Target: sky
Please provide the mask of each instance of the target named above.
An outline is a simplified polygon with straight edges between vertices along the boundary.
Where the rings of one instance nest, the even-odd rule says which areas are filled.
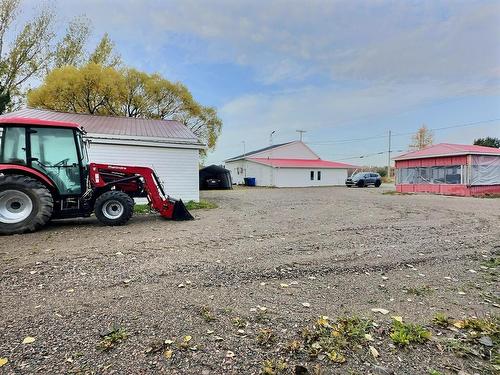
[[[51,0],[58,17],[58,32],[63,33],[65,24],[74,16],[85,15],[93,25],[92,44],[107,31],[126,64],[149,72],[159,72],[172,81],[180,81],[187,85],[196,99],[204,105],[215,106],[223,122],[223,129],[215,150],[209,153],[206,162],[219,164],[228,158],[243,153],[243,141],[247,151],[269,146],[271,132],[276,131],[271,141],[275,144],[299,139],[296,130],[305,130],[304,141],[324,159],[363,165],[387,165],[388,131],[395,135],[391,138],[393,156],[407,150],[413,133],[423,124],[434,130],[434,141],[470,144],[476,138],[489,136],[500,137],[500,2],[496,1],[324,0],[213,0],[209,1],[197,0]],[[22,9],[26,18],[40,3],[36,0],[24,0]]]

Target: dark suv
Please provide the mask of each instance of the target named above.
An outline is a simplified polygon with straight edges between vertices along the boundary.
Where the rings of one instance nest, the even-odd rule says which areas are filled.
[[[378,173],[368,172],[359,172],[354,174],[350,177],[346,179],[345,183],[347,187],[357,186],[358,187],[366,187],[370,185],[374,185],[375,187],[379,187],[382,182],[381,177]]]

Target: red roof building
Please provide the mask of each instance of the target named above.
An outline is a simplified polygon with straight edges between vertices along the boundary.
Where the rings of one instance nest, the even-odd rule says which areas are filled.
[[[238,184],[243,184],[246,177],[254,180],[255,184],[259,186],[294,187],[344,185],[349,169],[357,168],[352,165],[322,159],[302,141],[296,141],[271,146],[243,154],[226,160],[226,166],[231,172],[233,181]]]
[[[473,196],[489,194],[500,194],[500,149],[482,146],[441,143],[424,149],[407,153],[394,158],[396,170],[396,188],[398,192],[418,192],[442,194],[446,195]]]

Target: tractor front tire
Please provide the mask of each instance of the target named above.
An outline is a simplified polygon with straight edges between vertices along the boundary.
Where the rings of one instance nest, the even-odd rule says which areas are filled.
[[[104,224],[110,226],[118,226],[126,224],[133,215],[134,201],[129,195],[121,191],[108,191],[99,196],[96,200],[94,207],[94,212],[99,221]]]
[[[37,180],[28,175],[0,175],[0,235],[19,234],[33,232],[46,224],[50,219],[53,213],[54,202],[51,194],[47,187]]]

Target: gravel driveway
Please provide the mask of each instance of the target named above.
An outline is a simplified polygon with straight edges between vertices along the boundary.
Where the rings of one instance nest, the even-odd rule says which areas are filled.
[[[168,222],[155,215],[137,215],[124,227],[102,227],[94,218],[57,222],[34,234],[0,237],[0,357],[9,361],[0,368],[0,374],[55,373],[108,374],[306,374],[429,374],[432,369],[441,373],[489,373],[481,367],[491,364],[479,355],[461,356],[437,339],[461,333],[434,325],[431,320],[438,311],[454,318],[499,316],[499,287],[496,266],[500,250],[500,200],[422,195],[390,195],[383,189],[337,188],[271,189],[259,188],[204,192],[201,197],[219,204],[219,209],[193,211],[195,222]],[[326,314],[332,320],[338,317],[363,317],[375,323],[366,340],[345,349],[344,360],[336,361],[323,354],[313,355],[302,330]],[[418,323],[432,332],[432,340],[400,348],[390,340],[391,316],[401,316],[404,322]],[[296,340],[299,349],[289,347]]]

